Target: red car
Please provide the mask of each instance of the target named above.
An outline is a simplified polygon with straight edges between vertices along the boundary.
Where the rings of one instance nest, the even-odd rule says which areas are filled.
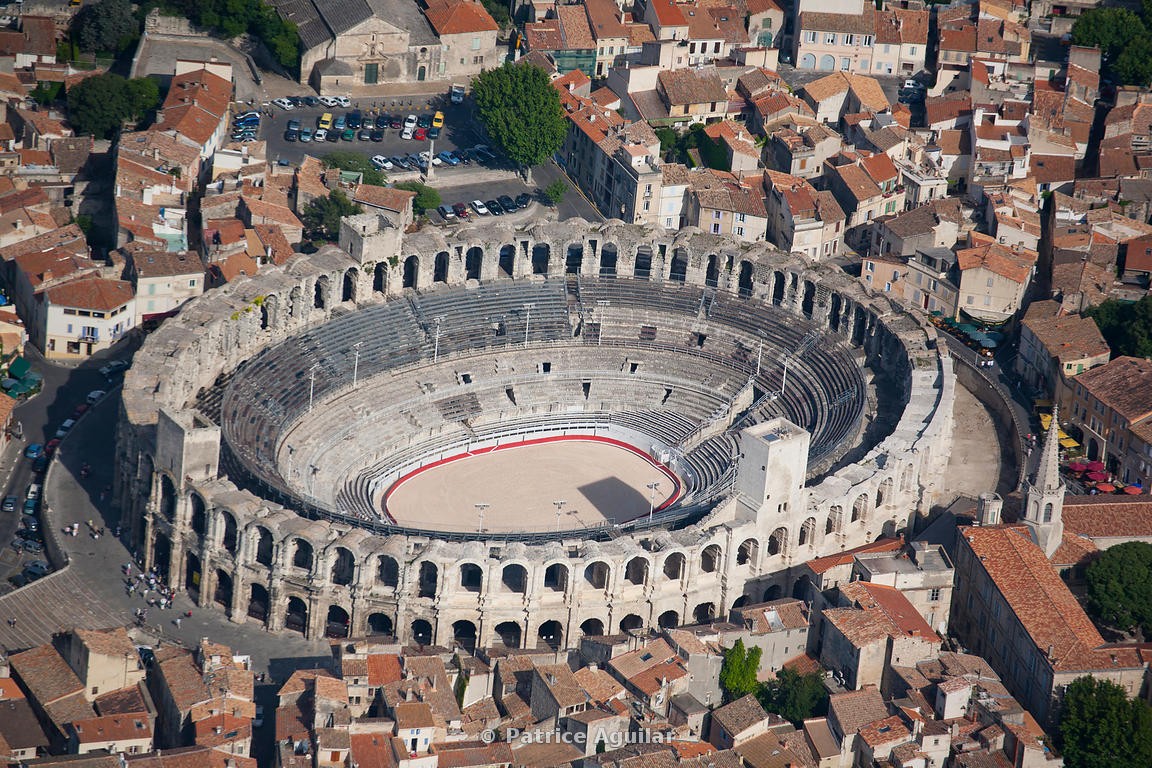
[[[427,140],[427,132],[425,128],[416,128],[414,135],[414,140],[419,141],[423,141]]]
[[[59,439],[53,439],[46,444],[44,449],[47,456],[51,456],[57,448],[62,441]]]
[[[470,214],[467,206],[463,203],[457,203],[453,205],[453,210],[459,219],[468,219]]]
[[[77,419],[89,410],[90,406],[86,404],[80,404],[73,410],[71,418],[73,419]]]

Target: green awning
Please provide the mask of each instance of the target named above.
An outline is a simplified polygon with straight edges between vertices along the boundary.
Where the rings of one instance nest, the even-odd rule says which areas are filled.
[[[977,327],[971,324],[964,323],[966,324],[960,324],[956,326],[956,330],[962,333],[967,334],[973,333],[978,331]]]
[[[17,356],[10,364],[8,373],[9,377],[18,379],[23,378],[26,373],[30,370],[31,365],[26,359],[21,356]]]

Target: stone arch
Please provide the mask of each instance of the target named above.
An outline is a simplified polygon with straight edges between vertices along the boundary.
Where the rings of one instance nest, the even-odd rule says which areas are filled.
[[[393,557],[386,555],[379,555],[377,562],[376,580],[383,586],[393,588],[399,586],[399,564]]]
[[[285,618],[284,625],[285,629],[298,632],[306,635],[308,626],[308,607],[305,601],[296,596],[289,596],[285,611]]]
[[[495,631],[497,635],[506,648],[513,649],[517,649],[521,647],[523,628],[519,623],[512,621],[507,621],[496,624]]]
[[[832,331],[839,331],[841,316],[843,309],[843,300],[838,292],[831,292],[830,303],[828,317],[828,322],[829,326]]]
[[[446,251],[440,251],[435,255],[433,270],[433,283],[448,283],[449,259],[449,253]]]
[[[685,554],[676,552],[669,555],[664,561],[662,570],[667,579],[678,580],[684,577],[686,562]]]
[[[825,535],[841,532],[843,523],[843,508],[839,505],[833,505],[830,509],[826,522],[825,529]]]
[[[297,538],[293,540],[292,561],[291,566],[309,571],[313,568],[314,552],[313,546],[306,540],[301,538]]]
[[[1049,502],[1044,505],[1044,509],[1042,519],[1042,523],[1048,523],[1052,522],[1053,515],[1054,511],[1054,506],[1052,502]]]
[[[546,567],[544,574],[544,588],[550,591],[563,593],[567,590],[569,578],[569,570],[566,565],[559,563],[554,563]]]
[[[394,625],[391,617],[384,613],[378,612],[369,615],[367,623],[367,634],[372,635],[383,635],[392,636],[394,633]]]
[[[213,602],[230,612],[232,608],[233,598],[233,580],[231,575],[226,570],[218,568],[215,573],[215,587],[213,595]]]
[[[553,650],[559,649],[563,644],[564,635],[563,626],[559,621],[553,620],[549,620],[542,623],[538,629],[538,643],[542,643]]]
[[[812,317],[814,310],[816,288],[814,283],[809,280],[803,280],[803,287],[801,305],[801,311],[805,316]]]
[[[465,562],[460,565],[460,588],[466,591],[476,593],[480,593],[483,588],[483,580],[484,576],[482,568],[474,563]]]
[[[303,289],[300,285],[296,285],[291,290],[289,296],[289,313],[292,318],[298,319],[305,314],[305,309],[303,297]]]
[[[380,262],[375,265],[373,273],[373,291],[379,293],[383,294],[387,292],[388,282],[388,266],[386,262]]]
[[[701,570],[705,573],[711,573],[720,570],[722,552],[720,547],[716,544],[710,544],[702,551],[700,560]]]
[[[782,587],[776,583],[766,588],[763,597],[763,602],[770,602],[779,599],[782,593]]]
[[[829,54],[824,54],[820,59],[819,69],[822,71],[831,71],[835,70],[835,57]]]
[[[252,582],[249,588],[249,595],[247,607],[247,616],[263,623],[267,623],[269,612],[269,593],[267,588],[263,584],[256,582]]]
[[[806,53],[800,58],[799,65],[799,69],[810,70],[815,69],[816,63],[816,58],[814,54],[810,53]]]
[[[635,556],[626,563],[624,577],[626,581],[634,585],[638,585],[642,586],[647,584],[649,575],[649,562],[647,558],[640,556]]]
[[[708,254],[705,278],[705,283],[707,287],[718,287],[719,277],[719,269],[718,258],[716,254]]]
[[[273,566],[274,553],[274,541],[271,533],[265,526],[256,526],[254,530],[255,548],[255,558],[257,563],[264,566],[269,567]]]
[[[868,495],[862,492],[856,499],[853,504],[850,522],[855,522],[867,519],[868,513]]]
[[[637,247],[636,252],[633,276],[638,279],[650,279],[652,270],[653,251],[651,246],[645,244]]]
[[[349,268],[344,272],[342,285],[341,302],[355,302],[357,297],[357,288],[359,272],[356,268]]]
[[[599,273],[600,277],[617,276],[618,251],[618,246],[613,243],[604,243],[601,249],[599,268]]]
[[[786,275],[781,271],[777,270],[772,273],[772,303],[778,306],[782,304],[785,298],[786,286]]]
[[[770,556],[780,555],[787,556],[788,536],[787,528],[782,527],[778,527],[771,535],[768,540],[767,553]]]
[[[202,539],[207,534],[207,511],[205,502],[202,496],[197,493],[193,493],[189,494],[191,511],[190,520],[190,527],[195,534]]]
[[[580,629],[583,635],[588,636],[604,636],[604,624],[600,619],[594,618],[590,618],[581,623]]]
[[[419,274],[420,262],[419,257],[415,255],[411,255],[403,262],[402,284],[402,288],[419,289]]]
[[[693,618],[696,624],[705,624],[714,620],[716,615],[715,603],[709,602],[704,602],[697,605],[693,611]]]
[[[238,529],[236,519],[228,510],[221,509],[219,514],[222,522],[222,527],[221,544],[230,554],[235,555],[238,548]]]
[[[177,493],[175,485],[171,478],[168,474],[162,472],[160,475],[160,511],[162,516],[171,523],[175,519],[177,504]]]
[[[743,607],[748,604],[750,598],[746,595],[741,595],[733,602],[731,606],[731,610],[735,610]]]
[[[582,243],[573,243],[568,245],[565,258],[565,273],[570,274],[577,275],[581,274],[583,264],[584,248]]]
[[[325,625],[325,636],[331,638],[348,638],[350,630],[350,617],[348,613],[342,606],[335,604],[331,604],[328,608]]]
[[[433,633],[432,625],[427,619],[416,619],[410,624],[411,637],[413,641],[419,645],[423,646],[432,645]]]
[[[277,297],[273,294],[264,297],[260,304],[261,321],[260,326],[261,330],[269,330],[276,321]]]
[[[914,474],[914,466],[910,463],[905,465],[901,473],[900,490],[904,492],[909,492],[913,490]]]
[[[891,478],[886,478],[877,486],[875,508],[879,510],[890,504],[893,500],[893,482]]]
[[[355,576],[356,563],[355,558],[350,550],[344,547],[336,547],[330,574],[330,579],[333,584],[344,586],[351,584]]]
[[[815,518],[810,517],[805,520],[800,529],[798,543],[800,546],[811,545],[814,543],[814,536],[816,523]]]
[[[513,563],[503,567],[501,574],[501,584],[506,591],[521,594],[525,594],[527,590],[528,578],[526,568],[520,564]]]
[[[452,626],[454,642],[470,654],[476,652],[478,633],[476,625],[472,621],[466,620],[457,620]]]
[[[678,247],[673,250],[672,258],[670,264],[669,281],[684,283],[687,279],[688,261],[688,253],[684,248]]]
[[[516,250],[514,245],[510,244],[506,244],[500,248],[498,260],[498,270],[501,275],[510,278],[514,276],[515,272],[515,258]]]
[[[465,260],[465,278],[469,280],[480,280],[482,276],[482,271],[484,259],[484,253],[483,249],[477,246],[472,246],[467,250]]]
[[[438,567],[435,563],[425,560],[420,563],[418,583],[417,584],[417,597],[432,598],[436,595],[438,584]]]
[[[531,268],[532,274],[543,275],[548,274],[550,266],[550,246],[546,243],[538,243],[533,246],[531,254]]]
[[[657,624],[660,629],[667,629],[676,628],[679,624],[679,614],[673,610],[669,610],[660,614]]]
[[[644,621],[642,617],[634,613],[630,613],[623,617],[619,623],[620,632],[627,632],[636,631],[642,629],[644,625]]]
[[[858,346],[863,344],[865,338],[867,321],[867,316],[864,310],[859,306],[855,306],[853,313],[853,321],[851,339],[852,343]]]
[[[741,260],[739,270],[738,287],[740,296],[745,297],[751,297],[753,289],[753,281],[754,267],[751,261],[745,260]]]
[[[755,565],[758,557],[759,542],[753,538],[749,538],[740,544],[737,555],[737,565]]]
[[[330,278],[326,275],[319,275],[314,284],[313,308],[322,310],[327,309],[329,301],[330,291]]]
[[[165,535],[158,532],[154,539],[153,550],[152,563],[163,580],[167,581],[171,580],[170,570],[171,562],[171,543],[169,538]]]
[[[585,570],[585,579],[590,586],[595,589],[606,589],[610,579],[610,573],[611,569],[607,563],[603,561],[596,561],[589,564]]]

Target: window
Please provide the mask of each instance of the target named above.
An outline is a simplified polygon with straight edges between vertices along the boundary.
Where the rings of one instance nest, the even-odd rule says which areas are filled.
[[[720,224],[718,223],[713,223],[712,228],[712,230],[711,230],[713,234],[719,234],[720,232]]]
[[[941,595],[941,591],[938,587],[930,590],[929,597],[929,602],[939,602]]]
[[[690,43],[690,54],[695,54],[696,52],[696,44],[697,43],[694,42]]]
[[[887,292],[891,290],[891,286],[892,286],[891,282],[887,282],[886,281],[884,290]]]
[[[872,272],[874,271],[875,267],[875,263],[873,262],[868,262],[867,265],[867,271]]]
[[[190,279],[189,278],[188,285],[190,287],[195,287],[197,284],[197,280],[194,278]]]
[[[837,40],[837,35],[834,33],[825,33],[825,43],[832,45],[836,44]]]
[[[986,307],[991,305],[991,298],[989,295],[985,295],[984,298],[984,304]]]
[[[480,37],[476,36],[471,39],[471,48],[473,51],[480,50],[481,46],[481,41]]]
[[[867,70],[869,68],[870,64],[870,60],[864,58],[861,62],[861,67],[859,67],[863,70]]]
[[[614,46],[609,46],[609,47],[608,51],[609,55],[614,55],[615,51],[615,50]]]
[[[735,234],[739,236],[743,236],[745,232],[744,227],[740,226],[736,226],[735,229]]]
[[[857,36],[854,34],[844,34],[844,45],[849,46],[855,46],[857,43]]]
[[[886,54],[890,53],[890,45],[888,44],[884,44],[883,48],[883,52]]]
[[[917,54],[917,46],[911,46],[909,50],[909,55],[912,56],[916,56]]]
[[[746,221],[746,215],[742,213],[735,214],[735,221],[742,223]]]
[[[992,288],[994,285],[994,278],[992,277],[988,277],[986,282],[987,286],[987,287]]]
[[[717,210],[713,212],[713,218],[717,220],[721,219],[722,215],[721,211]]]
[[[156,286],[155,284],[149,284],[147,293],[150,295],[154,295]]]
[[[893,282],[898,281],[899,277],[899,273],[897,270],[893,270],[892,275],[892,280]]]
[[[871,47],[873,44],[873,36],[867,34],[863,36],[863,45],[866,47]]]
[[[721,44],[720,42],[715,42],[713,52],[717,54],[720,54]]]
[[[840,69],[843,71],[848,71],[851,67],[851,62],[850,58],[846,57],[841,57],[841,65]]]
[[[806,43],[813,43],[813,44],[817,42],[817,33],[814,31],[805,32],[804,38]]]
[[[966,304],[971,306],[974,302],[974,298],[971,294],[966,297]]]

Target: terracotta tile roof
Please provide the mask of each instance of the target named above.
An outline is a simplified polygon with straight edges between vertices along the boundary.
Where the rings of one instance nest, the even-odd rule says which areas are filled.
[[[866,726],[859,731],[860,738],[872,748],[882,745],[904,742],[911,738],[911,734],[898,715],[893,716],[877,721]]]
[[[690,177],[691,193],[700,209],[728,211],[763,218],[767,216],[761,191],[757,188],[750,188],[721,177],[709,168],[702,171],[692,171]]]
[[[397,729],[420,728],[431,728],[434,724],[431,707],[427,703],[421,702],[404,702],[393,706],[393,714]]]
[[[498,31],[499,26],[485,8],[478,2],[471,0],[428,0],[425,14],[429,22],[439,35],[460,34],[494,31]]]
[[[860,165],[868,174],[871,179],[879,185],[889,181],[898,180],[899,174],[890,156],[884,153],[879,153],[862,159]]]
[[[629,682],[638,690],[648,696],[654,695],[660,691],[664,681],[671,683],[689,674],[680,660],[677,660],[659,664],[642,671],[630,678]]]
[[[29,749],[38,751],[47,749],[49,742],[42,729],[30,702],[22,698],[8,700],[0,702],[0,754],[6,759],[12,751]],[[7,749],[3,748],[3,744],[7,744]],[[115,755],[109,758],[115,760]]]
[[[969,93],[966,91],[957,93],[927,98],[925,107],[927,124],[930,125],[956,119],[962,116],[972,114],[972,101]]]
[[[431,752],[437,756],[437,768],[466,768],[508,765],[514,762],[510,743],[503,741],[487,744],[481,741],[442,743],[431,745]]]
[[[813,12],[801,12],[799,29],[806,31],[854,33],[864,35],[874,34],[875,26],[874,15],[875,11],[872,5],[865,3],[860,14],[848,14]]]
[[[574,673],[576,681],[586,693],[592,702],[605,702],[612,699],[621,697],[626,691],[606,670],[599,668],[583,667]]]
[[[768,718],[768,714],[761,705],[755,695],[749,694],[715,710],[712,715],[713,721],[721,726],[727,734],[734,737]]]
[[[75,223],[50,232],[0,248],[0,258],[6,261],[11,260],[19,256],[54,249],[73,254],[87,256],[88,250],[84,234]]]
[[[917,10],[897,8],[893,12],[898,19],[901,42],[905,44],[918,44],[927,45],[928,39],[929,21],[930,13],[926,10]]]
[[[888,625],[885,632],[891,636],[908,636],[921,637],[930,642],[939,642],[940,639],[920,613],[908,600],[899,589],[876,583],[861,581],[857,581],[839,586],[842,596],[850,600],[863,611],[883,619]]]
[[[889,714],[882,697],[875,686],[867,686],[859,690],[835,694],[829,697],[829,716],[837,722],[844,736],[854,735],[861,729],[874,722],[887,718]]]
[[[118,657],[130,657],[135,660],[138,656],[134,645],[123,626],[111,629],[99,630],[76,629],[72,632],[79,639],[88,650],[90,654]]]
[[[554,664],[552,665],[540,665],[535,668],[535,672],[560,708],[567,708],[585,704],[589,698],[570,668],[565,664]]]
[[[1109,355],[1110,349],[1092,318],[1074,314],[1061,314],[1058,302],[1048,300],[1031,303],[1022,322],[1037,338],[1050,356],[1063,363]]]
[[[1038,183],[1059,183],[1072,181],[1076,178],[1075,159],[1072,155],[1045,155],[1033,154],[1030,159],[1030,171]]]
[[[783,598],[773,601],[743,606],[735,610],[744,624],[754,634],[763,634],[809,627],[809,615],[804,601],[790,598]]]
[[[402,677],[402,670],[399,656],[395,654],[371,654],[367,656],[368,666],[368,684],[372,687],[378,687],[399,681]]]
[[[671,104],[676,105],[687,105],[707,103],[726,103],[728,99],[727,92],[716,72],[695,70],[688,67],[675,70],[662,70],[658,75],[658,81]]]
[[[883,193],[880,188],[860,166],[850,164],[841,166],[830,166],[826,169],[828,174],[838,176],[847,190],[857,202],[863,202],[879,196]]]
[[[50,287],[46,291],[48,299],[51,303],[60,306],[108,312],[125,305],[133,299],[134,293],[131,283],[119,280],[109,280],[95,276],[83,277]]]
[[[1121,356],[1104,365],[1085,372],[1076,378],[1077,384],[1082,385],[1091,395],[1132,424],[1152,417],[1152,361],[1130,356]]]
[[[189,71],[173,77],[162,108],[164,110],[181,105],[196,104],[209,113],[218,117],[226,115],[232,96],[232,83],[206,69]]]
[[[288,207],[268,202],[245,195],[241,197],[242,207],[248,210],[248,218],[251,224],[262,223],[274,223],[299,228],[303,226],[300,220]]]
[[[556,7],[556,12],[561,25],[566,50],[587,50],[596,48],[596,43],[589,25],[587,15],[581,6],[575,5],[560,5]]]
[[[688,22],[686,17],[678,4],[673,0],[652,0],[652,6],[655,11],[659,27],[670,27],[687,26]]]
[[[166,749],[145,755],[125,755],[129,768],[257,768],[257,761],[253,758],[238,755],[204,746],[194,746]]]
[[[238,741],[243,741],[252,738],[252,721],[247,718],[237,717],[229,713],[226,712],[197,721],[194,725],[195,741],[197,745],[216,747]]]
[[[995,243],[987,243],[977,247],[958,250],[956,254],[959,267],[962,271],[979,268],[983,268],[1017,283],[1027,283],[1037,258],[1036,252],[1028,249],[1010,249]]]
[[[369,206],[396,212],[402,212],[410,208],[417,193],[411,191],[365,184],[359,184],[353,195],[353,201]]]
[[[806,564],[809,570],[818,575],[826,572],[834,567],[853,564],[856,554],[897,551],[903,548],[904,542],[902,538],[892,538],[890,539],[883,539],[835,554],[809,560]]]
[[[598,41],[610,38],[627,38],[629,34],[628,30],[620,18],[620,11],[614,0],[585,0],[584,5],[594,37]]]
[[[957,28],[941,28],[940,33],[939,50],[945,51],[975,53],[977,49],[977,30],[975,25],[967,24]]]
[[[118,742],[133,741],[153,737],[149,714],[145,711],[120,715],[113,715],[77,720],[71,725],[79,744],[90,744],[100,742]]]
[[[154,668],[158,667],[163,680],[167,687],[178,710],[183,713],[189,712],[193,706],[212,698],[211,694],[204,682],[202,674],[195,663],[191,652],[183,651],[161,659],[158,655]]]
[[[1097,547],[1091,539],[1085,538],[1065,529],[1063,533],[1061,543],[1053,553],[1050,558],[1051,563],[1058,568],[1078,565],[1099,551]]]
[[[84,691],[83,682],[79,679],[56,649],[50,643],[10,656],[9,660],[13,670],[34,699],[42,706],[46,705]]]

